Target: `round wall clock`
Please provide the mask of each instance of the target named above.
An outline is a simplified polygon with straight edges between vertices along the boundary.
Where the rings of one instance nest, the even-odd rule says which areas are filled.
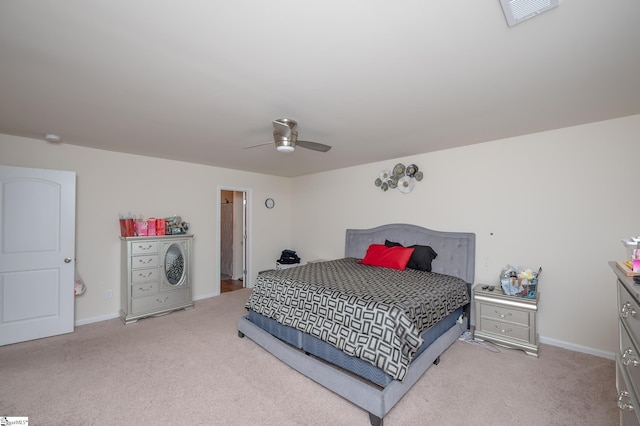
[[[273,199],[271,198],[267,198],[265,201],[265,206],[269,209],[273,208],[275,205],[275,203]]]

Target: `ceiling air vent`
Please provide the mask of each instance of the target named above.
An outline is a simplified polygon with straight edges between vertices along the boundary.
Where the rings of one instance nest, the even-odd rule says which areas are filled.
[[[510,27],[529,19],[558,6],[559,4],[559,0],[500,0],[507,22]]]

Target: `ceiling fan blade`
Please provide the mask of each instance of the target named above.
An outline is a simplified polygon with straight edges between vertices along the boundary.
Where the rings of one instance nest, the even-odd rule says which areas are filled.
[[[263,143],[251,146],[244,147],[241,149],[249,149],[264,146],[273,144],[275,142],[265,142],[267,143]]]
[[[295,145],[302,147],[313,150],[322,152],[326,152],[330,150],[332,148],[331,146],[315,142],[307,141],[297,140]]]

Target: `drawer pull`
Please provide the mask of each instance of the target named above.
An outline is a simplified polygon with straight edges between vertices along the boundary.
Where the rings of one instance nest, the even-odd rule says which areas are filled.
[[[510,312],[508,312],[505,314],[502,313],[496,309],[494,312],[501,318],[505,318],[510,316],[513,314]]]
[[[637,312],[633,308],[630,302],[626,302],[622,307],[620,312],[621,312],[622,317],[626,319],[630,314],[632,317],[636,317]]]
[[[153,262],[154,259],[153,258],[149,258],[145,260],[141,258],[138,258],[138,262],[143,264],[145,265],[150,263]]]
[[[145,274],[141,273],[138,273],[138,276],[142,278],[148,278],[152,276],[153,274],[153,272],[151,271]]]
[[[146,288],[140,287],[139,286],[139,290],[143,292],[150,291],[154,288],[151,286],[150,286]]]
[[[495,326],[501,333],[506,334],[511,332],[513,330],[511,329],[504,329],[499,326],[501,325],[496,324]]]
[[[146,246],[139,245],[138,248],[138,249],[143,250],[149,250],[154,246],[150,244]]]
[[[621,410],[634,411],[634,406],[630,403],[624,403],[622,402],[623,398],[625,398],[629,399],[629,393],[625,390],[621,391],[620,391],[617,403],[618,408]]]
[[[623,364],[627,367],[631,365],[631,366],[635,367],[639,365],[640,363],[637,359],[633,358],[631,358],[631,355],[633,355],[633,349],[629,347],[623,352],[622,356]]]
[[[167,297],[163,298],[165,299],[156,299],[156,303],[157,302],[162,304],[167,302],[169,298]]]

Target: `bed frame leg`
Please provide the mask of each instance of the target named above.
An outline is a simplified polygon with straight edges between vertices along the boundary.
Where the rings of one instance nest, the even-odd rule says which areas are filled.
[[[238,332],[238,337],[240,338],[244,338],[245,336],[245,334],[243,332],[239,331]]]
[[[383,426],[383,418],[378,417],[374,415],[371,413],[369,413],[370,422],[372,426]]]
[[[433,364],[435,365],[438,365],[440,362],[440,356],[439,356],[434,360]]]

